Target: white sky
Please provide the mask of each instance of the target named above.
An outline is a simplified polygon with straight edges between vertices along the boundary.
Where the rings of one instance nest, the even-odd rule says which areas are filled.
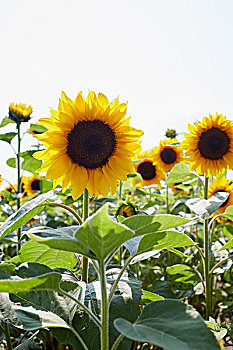
[[[19,102],[31,104],[34,110],[34,121],[39,117],[49,116],[50,107],[57,108],[60,93],[63,89],[69,97],[74,98],[80,89],[86,93],[90,90],[101,91],[112,101],[118,94],[122,102],[128,101],[128,113],[132,116],[131,125],[144,130],[143,149],[148,149],[156,146],[168,127],[184,133],[187,129],[187,125],[209,114],[221,113],[232,119],[233,111],[233,0],[140,0],[24,0],[0,0],[0,120],[7,115],[9,102]],[[13,155],[9,145],[1,141],[0,146],[1,161],[0,173],[11,180],[16,179],[15,171],[4,164],[6,159]],[[35,140],[28,135],[24,141],[24,150]],[[0,129],[0,134],[10,129]]]

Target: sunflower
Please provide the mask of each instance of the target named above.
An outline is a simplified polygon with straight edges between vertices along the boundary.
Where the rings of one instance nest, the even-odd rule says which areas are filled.
[[[155,164],[157,163],[160,168],[165,172],[169,172],[173,167],[174,165],[183,161],[184,159],[183,155],[183,151],[180,146],[176,145],[177,143],[177,139],[168,137],[170,138],[163,140],[165,141],[160,141],[160,145],[152,150],[152,154],[153,160]]]
[[[15,193],[15,187],[9,184],[6,188],[5,186],[5,189],[3,191],[11,193]]]
[[[132,184],[133,186],[138,185],[136,186],[142,187],[147,186],[153,184],[160,184],[160,180],[165,180],[165,177],[163,171],[159,168],[157,164],[153,164],[153,161],[150,152],[147,151],[143,153],[138,155],[137,156],[135,160],[140,160],[139,162],[134,165],[135,171],[136,172],[140,174],[143,180],[141,183],[139,180],[135,179],[132,180]]]
[[[77,199],[82,193],[85,188],[90,192],[90,196],[102,194],[106,197],[110,190],[115,194],[117,187],[117,180],[127,180],[127,174],[134,172],[131,159],[140,149],[139,137],[144,133],[129,126],[129,118],[126,119],[126,104],[119,104],[118,97],[114,102],[110,103],[104,94],[99,93],[97,97],[92,90],[85,99],[80,92],[74,101],[70,99],[62,92],[60,101],[58,111],[51,110],[52,118],[40,119],[39,122],[48,130],[42,135],[36,136],[47,148],[46,150],[37,152],[33,155],[38,159],[44,160],[43,166],[37,171],[47,171],[46,178],[54,179],[54,188],[62,181],[63,192],[71,185],[71,191],[73,199]]]
[[[126,200],[126,202],[120,201],[118,205],[115,210],[115,217],[117,217],[119,215],[124,216],[126,218],[130,217],[137,214],[137,208],[130,200]]]
[[[211,115],[203,118],[202,122],[198,122],[194,123],[195,126],[189,124],[188,126],[190,133],[185,134],[186,139],[182,143],[182,147],[185,151],[191,166],[191,171],[196,170],[200,174],[206,174],[206,176],[219,174],[225,171],[226,168],[233,169],[233,125],[232,121],[228,120],[220,114],[220,116],[217,112],[215,117]]]
[[[38,178],[33,175],[29,177],[23,177],[22,180],[22,185],[23,193],[25,193],[25,195],[30,196],[36,193],[41,190],[41,179]]]
[[[10,103],[9,110],[9,119],[10,119],[18,123],[23,122],[27,122],[30,118],[30,116],[33,110],[32,109],[31,105],[30,104],[27,108],[26,104],[19,103],[19,104]]]
[[[233,184],[232,180],[228,180],[224,177],[220,178],[221,177],[217,177],[215,181],[211,179],[211,183],[208,189],[208,198],[209,198],[216,193],[220,191],[224,191],[229,193],[229,196],[223,204],[217,209],[220,214],[224,213],[227,207],[231,205],[233,205]],[[212,216],[218,214],[216,211]],[[203,195],[203,190],[202,193]]]

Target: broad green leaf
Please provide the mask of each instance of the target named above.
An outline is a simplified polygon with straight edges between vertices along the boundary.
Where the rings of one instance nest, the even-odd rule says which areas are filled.
[[[77,259],[74,253],[59,250],[50,248],[43,244],[34,241],[34,240],[30,240],[21,248],[19,258],[21,262],[35,262],[43,264],[48,266],[51,268],[56,268],[60,267],[72,270],[77,264]]]
[[[229,239],[231,240],[227,242],[224,246],[217,250],[217,252],[227,249],[232,248],[233,246],[233,238],[231,239]]]
[[[199,282],[199,278],[192,268],[186,265],[181,264],[177,264],[166,268],[166,271],[168,275],[168,277],[173,287],[177,289],[191,289]]]
[[[9,297],[8,293],[0,293],[0,321],[2,321],[13,324],[14,326],[18,326],[20,325],[20,321],[13,307],[13,305]]]
[[[170,173],[166,181],[166,184],[181,182],[184,180],[190,179],[195,177],[195,175],[194,174],[190,172],[190,164],[180,163],[174,166],[170,172]]]
[[[195,197],[186,201],[185,204],[197,215],[201,216],[202,219],[206,219],[213,213],[227,200],[229,196],[229,192],[218,191],[220,192],[217,192],[207,200],[203,199],[199,197]]]
[[[43,126],[38,124],[30,124],[30,128],[28,129],[35,131],[39,133],[42,133],[48,130]]]
[[[148,302],[160,300],[164,300],[164,297],[161,296],[155,293],[149,291],[143,290],[142,291],[142,297],[141,297],[143,304],[147,304]]]
[[[43,161],[36,159],[30,155],[26,155],[28,156],[24,156],[24,161],[22,163],[22,169],[32,173],[35,173],[36,170],[41,167]]]
[[[153,344],[169,350],[221,350],[214,336],[196,310],[191,306],[176,300],[162,300],[153,302],[145,306],[139,318],[133,323],[130,322],[121,318],[115,320],[114,325],[118,331],[130,339]]]
[[[125,226],[112,220],[108,214],[108,208],[109,206],[107,202],[103,207],[96,212],[96,213],[89,217],[83,225],[79,227],[75,234],[75,237],[79,245],[84,247],[85,251],[89,250],[93,252],[98,260],[102,261],[112,253],[124,243],[124,242],[133,237],[134,232]]]
[[[19,306],[15,306],[15,310],[25,330],[30,331],[37,329],[51,327],[55,327],[70,328],[68,324],[60,317],[53,313],[42,310],[36,309],[35,308],[31,306],[27,307]]]
[[[167,230],[173,228],[189,223],[192,220],[178,216],[166,214],[160,214],[158,215],[153,215],[155,216],[147,215],[136,215],[128,218],[123,221],[122,224],[123,224],[135,231],[135,236],[137,236],[150,233],[154,233],[154,232]]]
[[[14,139],[13,138],[18,134],[14,132],[8,132],[10,133],[0,134],[0,141],[4,141],[8,143],[12,143],[10,142]]]
[[[60,274],[50,269],[46,266],[35,263],[25,263],[21,265],[17,268],[12,264],[3,263],[5,264],[0,264],[0,292],[12,293],[27,292],[31,291],[46,290],[58,290],[61,278]]]
[[[225,211],[222,215],[223,217],[232,221],[233,221],[233,205],[231,205],[227,207]]]
[[[37,214],[41,211],[43,210],[43,206],[37,207],[39,205],[46,201],[46,200],[54,195],[54,190],[49,192],[41,195],[27,202],[15,213],[10,216],[0,227],[0,237],[3,238],[7,235],[20,227],[31,219]]]
[[[6,162],[9,167],[16,168],[16,158],[9,158],[9,160],[8,158]]]
[[[3,118],[1,122],[0,127],[1,128],[9,124],[10,123],[15,123],[15,122],[7,117]]]
[[[177,231],[164,231],[162,232],[157,232],[145,235],[142,237],[136,237],[130,240],[124,244],[129,251],[131,255],[137,255],[148,251],[155,250],[168,249],[181,247],[186,246],[194,245],[193,240],[185,234]]]

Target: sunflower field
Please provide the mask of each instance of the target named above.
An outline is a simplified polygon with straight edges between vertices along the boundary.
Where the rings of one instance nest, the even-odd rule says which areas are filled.
[[[127,104],[120,102],[118,98],[111,103],[104,94],[90,91],[85,98],[80,91],[74,101],[62,92],[57,109],[51,111],[51,117],[41,118],[36,122],[32,122],[33,108],[24,104],[10,104],[8,115],[0,119],[0,141],[8,143],[14,155],[6,161],[16,179],[12,184],[5,174],[1,174],[0,211],[1,217],[0,244],[0,349],[95,350],[147,350],[151,349],[180,350],[204,350],[233,349],[233,289],[232,285],[233,231],[233,179],[230,174],[233,167],[233,123],[221,114],[211,115],[188,126],[189,132],[183,135],[169,128],[157,143],[152,145],[150,150],[142,151],[141,138],[143,131],[135,129],[127,113]],[[25,149],[24,137],[28,133],[32,140],[31,149]]]

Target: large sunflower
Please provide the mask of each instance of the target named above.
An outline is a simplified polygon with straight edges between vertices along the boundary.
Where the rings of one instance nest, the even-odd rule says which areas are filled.
[[[215,194],[215,193],[220,191],[224,191],[229,193],[229,196],[225,202],[218,208],[218,212],[222,214],[223,213],[224,213],[227,207],[231,205],[233,205],[233,185],[232,180],[228,180],[224,177],[221,178],[217,177],[215,181],[213,180],[212,180],[208,190],[208,198]],[[218,213],[214,213],[215,216]]]
[[[194,123],[195,126],[189,124],[188,126],[190,133],[185,134],[186,139],[182,143],[182,147],[185,151],[191,166],[191,171],[196,170],[200,174],[206,174],[206,176],[213,175],[222,173],[227,168],[233,169],[233,125],[232,121],[228,120],[220,114],[220,115],[216,113],[215,117],[211,115],[203,118],[202,122],[198,122]]]
[[[139,180],[135,179],[132,180],[132,184],[133,186],[138,185],[136,186],[142,187],[154,184],[160,184],[160,180],[165,180],[165,177],[163,171],[159,168],[157,164],[153,164],[153,161],[150,152],[147,151],[143,153],[138,155],[137,156],[135,160],[142,160],[134,165],[135,171],[136,172],[140,174],[143,180],[141,183]]]
[[[155,164],[157,163],[160,168],[165,172],[169,172],[173,167],[174,165],[183,161],[184,159],[183,155],[183,151],[180,146],[176,145],[177,143],[177,139],[168,137],[170,138],[163,140],[165,141],[160,141],[160,145],[159,146],[154,148],[152,152],[152,156]]]
[[[117,180],[127,180],[127,174],[134,172],[131,159],[140,149],[139,137],[144,133],[129,126],[129,118],[126,119],[126,104],[119,104],[118,98],[111,104],[104,94],[99,93],[97,97],[92,90],[85,99],[80,92],[74,101],[68,98],[63,91],[61,95],[58,111],[51,110],[52,118],[40,119],[39,122],[48,130],[42,135],[37,135],[38,138],[48,149],[34,153],[35,158],[44,160],[43,166],[38,171],[47,171],[46,178],[54,179],[54,188],[61,182],[64,191],[71,185],[72,198],[76,199],[80,196],[85,188],[89,191],[91,196],[100,194],[107,196],[110,189],[115,194],[117,187]]]
[[[30,196],[34,194],[39,192],[41,189],[41,179],[38,178],[33,175],[29,177],[22,177],[22,185],[23,193],[25,193],[25,195]]]

